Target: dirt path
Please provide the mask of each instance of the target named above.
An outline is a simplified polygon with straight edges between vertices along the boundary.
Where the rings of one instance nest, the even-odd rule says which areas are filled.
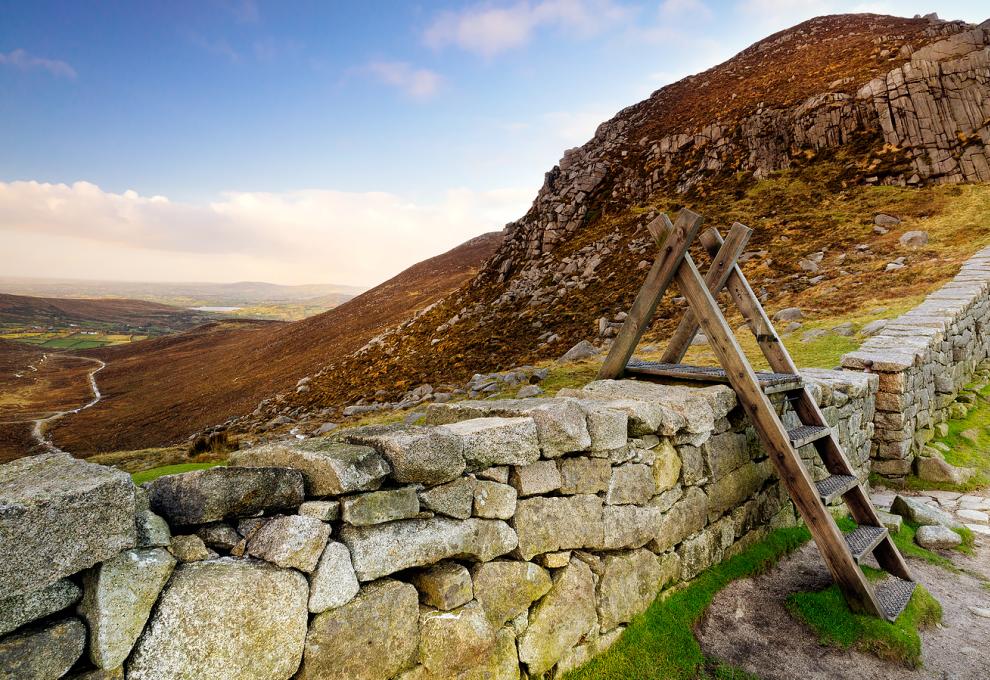
[[[74,355],[63,354],[59,356],[77,359],[93,363],[98,365],[87,374],[88,379],[93,398],[88,402],[80,407],[56,412],[43,418],[35,420],[32,429],[32,436],[44,449],[50,452],[64,452],[51,441],[45,434],[49,425],[65,415],[77,413],[96,405],[103,398],[96,380],[96,374],[106,367],[106,363],[98,359]],[[32,364],[27,367],[34,371],[39,370]],[[41,361],[45,360],[49,355],[42,355]]]
[[[785,608],[785,599],[791,592],[821,589],[832,581],[812,541],[764,575],[735,582],[718,594],[696,632],[704,652],[753,673],[766,680],[820,680],[853,677],[865,680],[887,680],[891,678],[954,680],[986,680],[990,675],[990,619],[975,613],[975,609],[990,609],[990,591],[984,585],[990,578],[990,537],[977,534],[974,556],[945,553],[965,573],[957,573],[917,560],[908,560],[914,577],[926,587],[943,606],[942,624],[922,632],[924,668],[913,670],[883,662],[874,656],[851,650],[845,651],[821,645],[810,630],[793,619]]]

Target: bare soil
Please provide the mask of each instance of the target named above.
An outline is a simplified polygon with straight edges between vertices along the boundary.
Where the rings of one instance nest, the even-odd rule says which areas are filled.
[[[717,595],[696,632],[704,653],[769,680],[822,680],[838,678],[859,678],[863,680],[887,680],[893,678],[953,680],[984,680],[990,676],[990,619],[977,616],[971,608],[990,608],[990,591],[984,585],[990,578],[990,538],[977,535],[974,555],[968,556],[955,552],[944,552],[963,572],[958,573],[918,560],[909,560],[909,565],[916,580],[923,584],[943,606],[942,623],[921,632],[923,668],[910,669],[855,650],[843,650],[822,645],[812,631],[789,614],[784,603],[790,593],[828,587],[831,579],[814,543],[809,543],[765,574],[733,583]]]

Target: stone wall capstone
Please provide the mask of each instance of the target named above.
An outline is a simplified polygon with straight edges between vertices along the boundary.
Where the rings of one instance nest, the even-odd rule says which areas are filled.
[[[425,426],[366,426],[304,441],[274,442],[232,454],[229,466],[158,478],[138,489],[120,472],[53,453],[0,465],[0,668],[17,669],[13,677],[126,677],[145,680],[184,677],[388,679],[513,679],[565,672],[607,649],[661,591],[754,544],[773,528],[795,523],[794,508],[728,386],[684,387],[629,381],[597,381],[553,398],[454,402],[430,406]],[[868,474],[876,375],[816,370],[805,375],[861,476]],[[800,452],[816,480],[826,475],[810,445]]]
[[[939,451],[925,445],[934,438],[947,434],[946,420],[964,416],[975,400],[963,390],[975,378],[987,382],[986,361],[990,355],[990,248],[984,248],[969,259],[951,281],[930,295],[918,306],[892,321],[855,351],[842,356],[842,365],[846,370],[867,372],[877,376],[879,388],[874,419],[873,471],[890,478],[900,478],[930,461],[941,461]]]

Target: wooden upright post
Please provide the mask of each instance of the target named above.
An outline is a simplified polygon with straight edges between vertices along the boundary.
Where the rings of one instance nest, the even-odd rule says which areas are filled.
[[[666,233],[663,242],[658,244],[660,251],[616,338],[598,373],[598,379],[614,379],[622,377],[626,366],[655,312],[660,300],[701,227],[703,220],[701,216],[687,209],[682,209],[678,215],[676,221]],[[652,233],[657,224],[668,218],[662,214],[648,225]]]

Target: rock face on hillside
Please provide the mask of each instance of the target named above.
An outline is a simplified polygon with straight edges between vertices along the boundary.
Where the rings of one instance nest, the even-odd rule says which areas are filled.
[[[796,157],[861,141],[871,146],[896,148],[901,164],[895,171],[882,177],[867,170],[862,180],[896,185],[990,180],[990,24],[973,26],[962,23],[856,15],[818,18],[760,41],[724,64],[663,89],[601,125],[590,142],[565,152],[559,164],[550,170],[528,215],[507,227],[507,237],[484,273],[501,281],[530,281],[529,265],[588,222],[589,212],[604,204],[637,205],[659,192],[680,194],[725,172],[751,172],[756,179],[790,166]],[[815,88],[816,73],[789,73],[788,61],[801,63],[813,53],[818,61],[842,60],[851,74]],[[742,102],[757,95],[768,100],[797,81],[808,95],[775,104],[760,100],[726,110],[733,117],[718,118],[724,99]],[[699,124],[670,119],[661,107],[672,104],[677,108],[706,107],[714,117]],[[709,94],[703,102],[692,101],[681,91],[688,86]],[[864,54],[845,55],[852,45]],[[768,70],[780,71],[776,81]]]
[[[688,205],[723,229],[730,219],[745,219],[755,232],[742,258],[755,291],[771,308],[820,285],[818,299],[842,299],[842,278],[863,286],[877,272],[905,279],[922,260],[938,264],[923,245],[901,253],[894,244],[873,250],[860,231],[876,236],[874,214],[855,215],[862,206],[887,200],[868,187],[889,186],[935,193],[935,185],[990,180],[990,25],[860,14],[820,17],[768,37],[720,65],[667,86],[603,123],[589,142],[567,152],[549,172],[526,216],[506,226],[501,246],[469,284],[314,375],[307,391],[270,400],[235,427],[262,431],[276,416],[290,417],[300,432],[316,428],[315,413],[345,417],[401,405],[423,409],[426,401],[456,393],[473,372],[505,370],[541,359],[558,358],[579,339],[605,345],[615,336],[656,252],[645,226],[657,213]],[[677,298],[664,301],[652,330],[661,333],[679,310]],[[934,200],[927,212],[915,211],[919,221],[942,209]]]

